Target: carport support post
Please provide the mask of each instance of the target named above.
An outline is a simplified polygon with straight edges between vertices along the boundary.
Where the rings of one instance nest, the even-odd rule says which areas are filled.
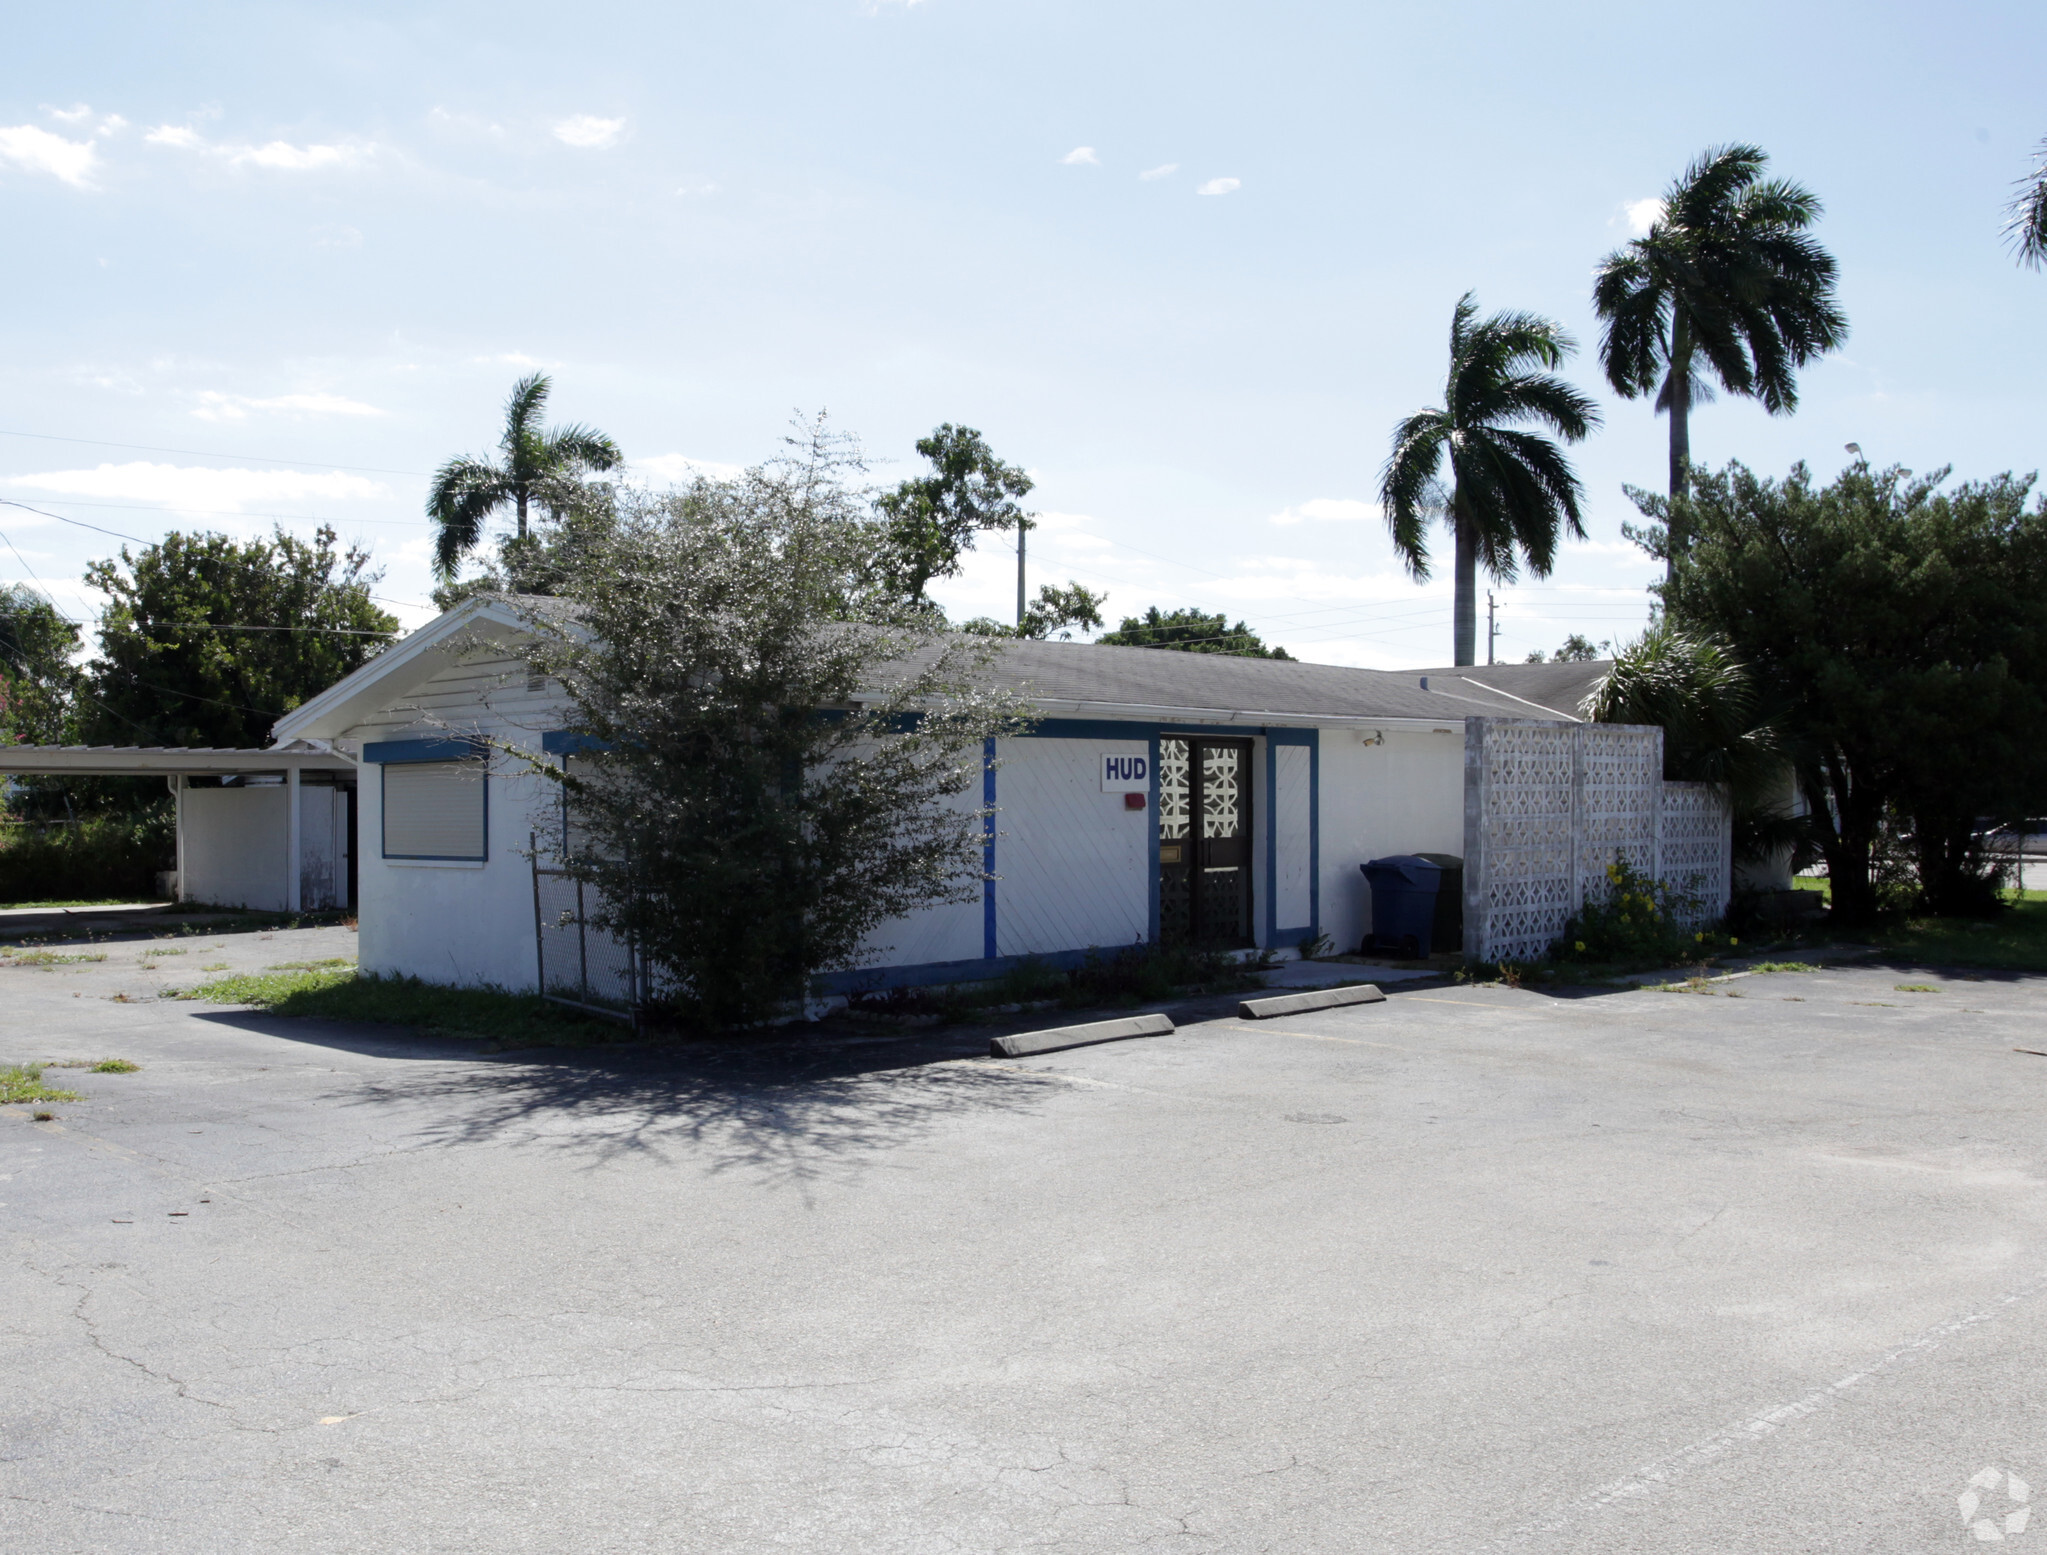
[[[285,903],[287,912],[296,913],[301,910],[302,882],[301,854],[302,820],[300,768],[295,764],[288,768],[286,777],[287,797],[287,873]]]
[[[187,897],[186,872],[186,836],[184,816],[184,802],[187,783],[185,773],[173,774],[168,780],[174,799],[174,823],[175,853],[174,866],[176,873],[174,897],[181,904]]]

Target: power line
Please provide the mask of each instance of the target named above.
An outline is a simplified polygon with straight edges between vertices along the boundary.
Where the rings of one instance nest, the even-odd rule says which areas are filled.
[[[314,515],[240,509],[217,510],[160,504],[94,502],[61,497],[53,499],[69,505],[100,509],[181,515],[264,518],[341,526],[350,524],[371,523],[389,525],[411,525],[428,521],[424,519],[379,519],[359,517],[344,520]],[[44,513],[49,517],[72,523],[83,523],[54,513]],[[15,501],[14,506],[28,506]]]
[[[139,445],[103,440],[96,440],[0,429],[0,436],[5,436],[81,445],[175,454],[194,457],[244,460],[309,468],[350,470],[363,473],[380,473],[432,479],[429,472],[357,466],[235,453],[223,453],[150,445]]]

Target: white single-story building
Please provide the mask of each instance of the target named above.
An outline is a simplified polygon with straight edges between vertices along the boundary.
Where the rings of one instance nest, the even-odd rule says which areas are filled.
[[[866,965],[832,980],[840,988],[988,978],[1027,956],[1068,964],[1089,953],[1177,936],[1284,953],[1318,939],[1354,949],[1369,929],[1369,897],[1358,865],[1386,854],[1486,852],[1496,873],[1537,867],[1500,818],[1519,803],[1489,795],[1485,750],[1555,734],[1565,767],[1545,778],[1569,836],[1590,835],[1571,807],[1606,790],[1585,782],[1576,708],[1604,664],[1511,666],[1405,673],[1063,642],[1000,642],[991,674],[1026,695],[1043,719],[1026,737],[991,741],[980,803],[994,808],[984,856],[989,878],[975,903],[924,910],[878,934]],[[523,629],[512,607],[475,599],[421,628],[279,722],[279,741],[324,746],[360,761],[358,895],[363,969],[445,982],[554,989],[569,957],[587,989],[592,946],[551,939],[562,884],[534,863],[531,840],[557,799],[552,784],[483,758],[476,736],[565,760],[576,745],[562,697],[508,650]],[[1602,740],[1627,742],[1630,803],[1648,865],[1660,823],[1660,731],[1591,726]],[[1580,891],[1591,848],[1551,841],[1539,856],[1570,877],[1543,900]],[[1470,738],[1479,724],[1496,725],[1491,748]],[[1487,889],[1467,871],[1467,903]]]
[[[218,748],[12,745],[0,748],[0,773],[8,777],[162,777],[175,797],[176,861],[168,893],[181,902],[279,912],[343,908],[355,905],[357,763],[318,743],[288,742],[266,748]]]

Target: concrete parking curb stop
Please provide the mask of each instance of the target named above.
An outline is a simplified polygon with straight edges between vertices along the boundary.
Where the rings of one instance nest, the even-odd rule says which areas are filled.
[[[1139,1037],[1170,1034],[1176,1029],[1170,1017],[1163,1014],[1144,1014],[1099,1022],[1010,1035],[991,1039],[990,1056],[1011,1058]]]
[[[1239,1003],[1239,1018],[1254,1020],[1350,1005],[1384,1002],[1386,997],[1375,984],[1363,984],[1344,987],[1310,991]]]

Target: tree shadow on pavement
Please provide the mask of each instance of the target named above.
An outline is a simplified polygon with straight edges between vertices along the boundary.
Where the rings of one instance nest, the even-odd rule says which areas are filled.
[[[544,1049],[489,1055],[450,1040],[395,1038],[337,1024],[245,1014],[220,1019],[256,1031],[375,1056],[435,1059],[441,1062],[371,1072],[333,1099],[341,1105],[382,1109],[393,1122],[411,1123],[420,1146],[430,1149],[485,1145],[557,1151],[593,1168],[630,1157],[719,1173],[744,1172],[799,1189],[860,1174],[963,1116],[1034,1113],[1061,1082],[1008,1068],[950,1061],[987,1050],[985,1035],[962,1042],[958,1034],[859,1041],[780,1040],[746,1043]]]

